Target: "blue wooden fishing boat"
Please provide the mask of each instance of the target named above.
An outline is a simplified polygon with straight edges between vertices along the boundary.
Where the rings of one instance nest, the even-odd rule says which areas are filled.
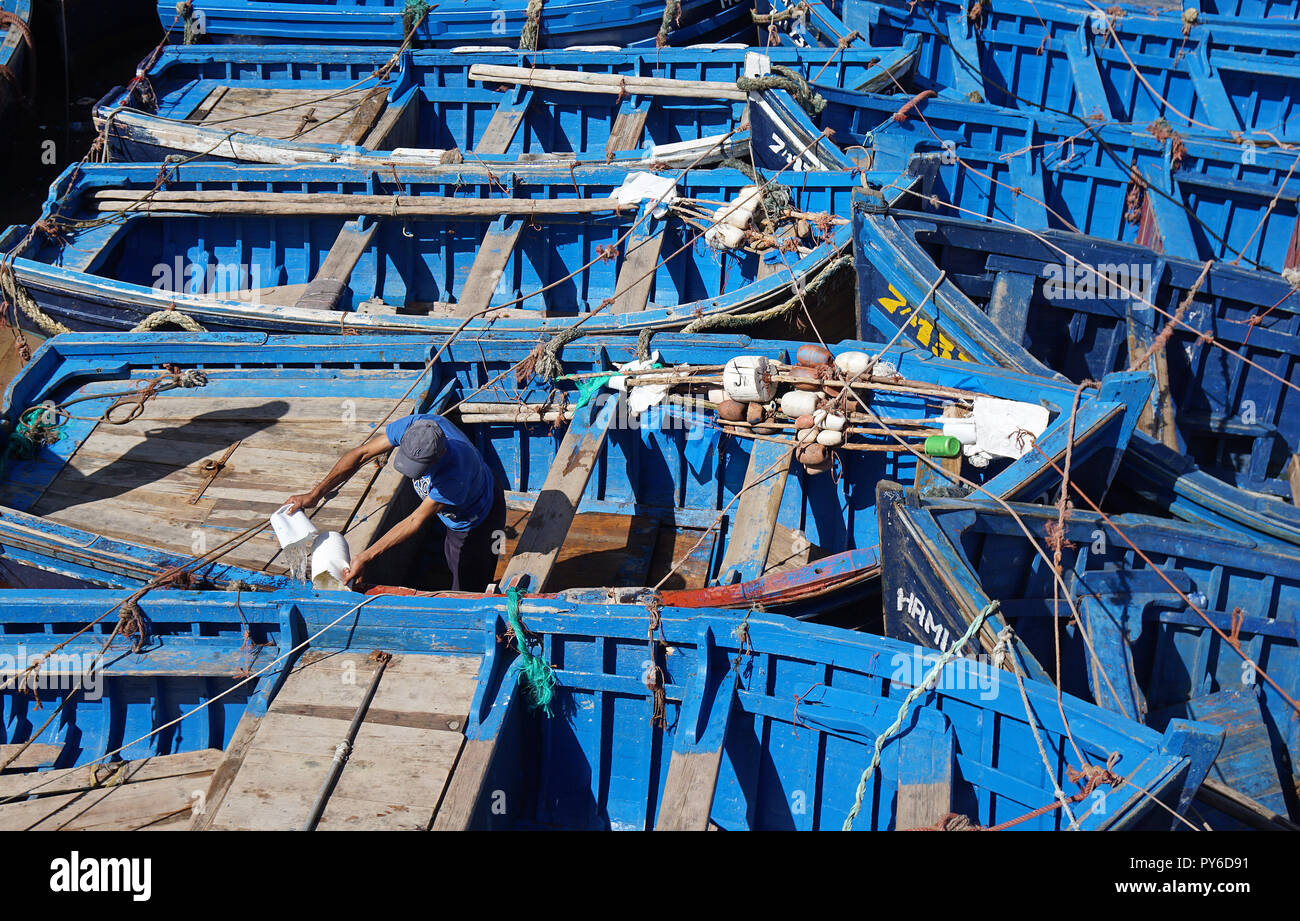
[[[1254,801],[1257,814],[1299,818],[1293,766],[1300,750],[1300,647],[1296,613],[1300,606],[1300,552],[1264,547],[1239,534],[1137,515],[1102,516],[1075,507],[1057,532],[1058,510],[1014,504],[1004,508],[981,499],[954,500],[925,497],[883,486],[877,503],[881,517],[886,633],[937,648],[948,648],[993,600],[1001,605],[964,648],[990,654],[1008,626],[1014,632],[1015,668],[1114,711],[1158,727],[1173,717],[1207,720],[1225,728],[1226,739],[1210,777]],[[1053,579],[1053,547],[1061,548],[1061,582]]]
[[[46,331],[131,330],[159,311],[180,312],[207,330],[446,332],[460,328],[559,331],[579,321],[591,332],[679,327],[703,318],[765,310],[789,302],[796,280],[810,285],[850,245],[850,193],[878,176],[843,172],[793,173],[764,182],[761,197],[747,173],[726,169],[654,173],[606,166],[499,171],[478,165],[374,171],[324,165],[267,167],[210,163],[165,166],[98,164],[72,169],[56,182],[42,218],[32,229],[12,227],[0,239],[0,249],[13,255],[0,272],[5,291],[26,290],[17,300]],[[908,183],[890,175],[890,196],[900,195]]]
[[[958,473],[996,495],[1033,502],[1050,493],[1072,436],[1072,475],[1103,495],[1151,385],[1147,374],[1120,374],[1081,394],[1073,421],[1074,385],[886,349],[874,375],[844,387],[844,372],[798,361],[800,344],[721,335],[656,337],[647,356],[632,337],[585,337],[550,351],[528,335],[487,333],[456,338],[443,351],[426,337],[290,337],[160,334],[66,335],[49,340],[12,384],[3,403],[8,429],[0,488],[0,547],[9,585],[184,586],[274,588],[295,584],[292,568],[265,524],[286,497],[319,481],[345,450],[366,440],[381,421],[414,411],[442,412],[470,435],[507,490],[508,521],[496,582],[540,593],[575,588],[629,594],[676,605],[746,607],[761,603],[805,615],[858,605],[879,572],[873,484],[883,476],[941,489]],[[342,532],[357,550],[370,545],[413,508],[414,491],[387,467],[355,478],[314,512],[317,528]],[[434,548],[385,553],[366,569],[369,582],[415,590],[444,590],[449,583],[438,540]],[[990,426],[971,449],[936,466],[917,457],[948,414],[968,411]],[[734,358],[733,376],[756,366],[764,390],[740,401],[722,375]],[[605,375],[656,355],[663,368],[626,372],[623,391],[597,389]],[[791,415],[804,400],[827,411],[813,430]],[[854,342],[834,348],[842,364],[869,358]],[[548,556],[515,550],[537,545],[557,551]],[[870,409],[852,409],[858,393]]]
[[[0,0],[0,125],[8,135],[11,130],[9,119],[13,108],[30,89],[28,85],[28,74],[34,52],[31,30],[31,0]]]
[[[1027,110],[1043,110],[1073,117],[1083,126],[1094,121],[1128,123],[1140,128],[1161,118],[1182,134],[1200,133],[1263,144],[1293,141],[1300,133],[1296,117],[1300,93],[1300,67],[1294,60],[1295,31],[1288,27],[1186,24],[1178,17],[1115,16],[1099,9],[1079,9],[1036,0],[1001,0],[993,5],[980,5],[972,17],[964,4],[928,1],[903,10],[863,0],[844,0],[843,22],[883,46],[895,45],[905,34],[921,37],[915,77],[919,89],[930,89],[944,96]]]
[[[920,177],[913,196],[903,196],[901,206],[956,217],[977,217],[1033,230],[1055,228],[1131,242],[1157,251],[1233,261],[1278,272],[1296,268],[1300,259],[1297,202],[1300,198],[1300,161],[1293,151],[1250,148],[1177,134],[1166,124],[1141,134],[1120,126],[1086,126],[1054,116],[1036,116],[980,104],[920,94],[910,99],[828,88],[818,90],[824,103],[815,121],[780,89],[757,95],[750,103],[755,160],[762,169],[780,169],[789,159],[780,152],[813,149],[828,166],[891,172],[907,171]],[[817,140],[822,130],[831,130],[834,144]]]
[[[1279,500],[1292,499],[1291,474],[1300,439],[1296,386],[1300,383],[1300,300],[1285,279],[1223,263],[1203,264],[1133,246],[1048,229],[1033,235],[1004,225],[927,214],[878,211],[865,199],[857,215],[860,323],[888,339],[903,324],[935,353],[1042,374],[1058,372],[1075,381],[1092,378],[1151,356],[1158,384],[1144,432],[1194,461],[1199,470],[1239,489],[1229,493],[1164,452],[1153,453],[1146,438],[1135,439],[1130,486],[1177,514],[1249,528],[1272,539],[1300,544],[1300,510]],[[941,281],[938,264],[948,268]]]
[[[0,777],[0,823],[7,827],[95,827],[96,807],[129,814],[135,796],[134,827],[179,804],[182,823],[193,829],[405,828],[624,829],[892,829],[983,826],[1022,830],[1168,828],[1197,791],[1222,736],[1202,723],[1174,720],[1162,734],[1029,680],[1022,688],[983,664],[957,659],[913,702],[905,698],[924,681],[934,657],[909,644],[756,612],[748,614],[502,597],[484,600],[371,598],[284,593],[243,596],[153,592],[137,601],[137,619],[150,633],[135,651],[125,637],[113,638],[103,670],[105,696],[90,704],[74,703],[44,733],[28,698],[12,690],[0,693],[6,744],[46,744],[56,764],[80,769]],[[76,592],[57,598],[34,592],[6,592],[0,644],[19,653],[51,648],[69,628],[123,601],[120,592]],[[154,779],[185,752],[224,744],[224,757],[189,787]],[[118,781],[79,801],[78,817],[66,820],[59,798],[71,784],[94,785],[88,767],[107,754]],[[351,756],[326,794],[331,752],[351,735]],[[84,651],[94,656],[113,628],[100,626]],[[236,647],[242,636],[254,637],[255,660]],[[154,774],[138,774],[139,759],[152,755]],[[879,766],[872,765],[873,747],[884,734]],[[1034,755],[1036,738],[1046,741],[1045,760]],[[901,712],[902,729],[886,733]]]
[[[559,48],[577,45],[640,46],[682,45],[748,36],[753,28],[746,5],[714,0],[685,0],[670,4],[656,0],[632,0],[615,4],[594,0],[551,0],[539,5],[534,20],[528,0],[445,0],[432,4],[416,0],[188,0],[178,5],[170,0],[158,0],[158,18],[176,43],[209,42],[251,44],[397,45],[408,38],[415,47],[447,47],[462,46]]]
[[[110,92],[96,107],[96,125],[105,131],[113,161],[159,161],[169,155],[275,163],[319,162],[387,168],[390,163],[425,165],[459,161],[501,163],[519,167],[534,159],[699,166],[747,150],[746,93],[736,87],[751,53],[742,48],[625,50],[497,51],[470,54],[431,50],[391,54],[389,49],[320,49],[277,46],[175,46],[166,48],[143,76]],[[829,59],[825,49],[782,46],[767,52],[768,65],[818,82],[856,89],[888,89],[905,75],[915,52],[911,48],[847,50]]]

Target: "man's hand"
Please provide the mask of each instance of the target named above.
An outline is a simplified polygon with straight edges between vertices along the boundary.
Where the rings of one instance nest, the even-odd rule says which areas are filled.
[[[318,504],[320,498],[311,492],[299,494],[290,496],[285,503],[289,508],[288,514],[292,514],[300,510],[305,510],[313,508]]]
[[[352,560],[348,568],[343,571],[343,583],[350,586],[355,581],[359,580],[369,559],[363,554]]]

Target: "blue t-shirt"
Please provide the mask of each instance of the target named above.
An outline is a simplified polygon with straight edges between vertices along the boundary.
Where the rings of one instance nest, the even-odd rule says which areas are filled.
[[[413,414],[389,423],[385,429],[386,438],[396,447],[411,424],[418,419],[426,419],[438,423],[445,436],[448,448],[441,459],[425,474],[412,480],[416,493],[423,499],[431,499],[446,506],[439,516],[450,530],[467,531],[483,522],[491,511],[494,495],[494,478],[479,452],[464,434],[448,420],[436,414]]]

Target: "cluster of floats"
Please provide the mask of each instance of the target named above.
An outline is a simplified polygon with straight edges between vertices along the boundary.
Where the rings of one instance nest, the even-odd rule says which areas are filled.
[[[1300,748],[1300,411],[1299,76],[1295,3],[1123,4],[708,0],[492,2],[164,0],[158,13],[171,38],[96,106],[97,149],[56,181],[37,221],[3,232],[0,284],[12,312],[50,335],[5,392],[0,487],[0,813],[67,794],[66,770],[243,748],[301,662],[354,652],[461,659],[468,683],[452,772],[422,825],[441,828],[999,829],[1294,828]],[[507,490],[507,539],[490,592],[453,594],[439,547],[378,557],[359,592],[314,591],[260,523],[389,417],[442,412],[470,437]],[[321,503],[314,520],[360,549],[381,537],[415,502],[409,484],[381,466]],[[54,652],[95,662],[103,693],[59,682]],[[20,55],[22,28],[9,16],[4,51]]]

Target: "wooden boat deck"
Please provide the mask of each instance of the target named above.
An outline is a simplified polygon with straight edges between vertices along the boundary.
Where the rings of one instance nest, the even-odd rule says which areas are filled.
[[[148,400],[138,419],[120,425],[100,420],[78,446],[32,508],[30,513],[106,536],[145,543],[186,557],[209,550],[254,524],[267,520],[284,498],[321,479],[342,453],[361,441],[394,408],[394,399],[350,398],[346,407],[338,397],[204,396],[163,393]],[[366,547],[401,479],[390,466],[366,468],[310,513],[318,529],[345,532],[354,548]],[[232,549],[223,559],[252,570],[285,574],[289,566],[269,528]],[[394,412],[394,418],[412,411],[409,399]],[[356,413],[352,425],[344,422],[346,412]],[[208,464],[225,464],[214,474]]]
[[[202,796],[223,756],[219,749],[205,749],[199,751],[37,773],[6,774],[0,777],[0,800],[33,795],[0,805],[0,831],[184,830],[195,811],[202,808]],[[37,744],[30,747],[24,758],[39,750],[59,747]]]
[[[370,86],[347,90],[271,88],[219,85],[208,94],[186,121],[269,138],[296,139],[322,143],[359,144],[371,129],[384,105],[384,93]]]
[[[481,660],[475,656],[394,655],[379,683],[344,768],[318,825],[318,830],[423,830],[431,826],[464,744],[463,734]],[[377,664],[362,655],[308,653],[294,669],[262,718],[244,716],[207,793],[205,812],[195,817],[190,827],[201,830],[298,830],[304,825],[329,771],[336,746],[344,740],[357,707],[363,701]]]

